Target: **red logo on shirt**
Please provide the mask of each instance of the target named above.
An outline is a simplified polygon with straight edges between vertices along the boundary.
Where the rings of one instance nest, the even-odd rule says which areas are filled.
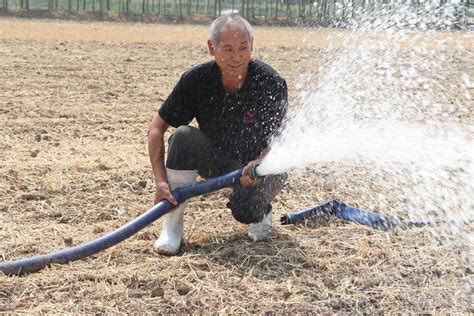
[[[256,113],[247,111],[247,112],[244,113],[243,122],[245,124],[255,124],[256,122],[255,118],[255,114]]]

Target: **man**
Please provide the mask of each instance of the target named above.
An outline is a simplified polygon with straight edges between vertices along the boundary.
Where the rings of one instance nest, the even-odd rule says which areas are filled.
[[[269,142],[280,126],[287,109],[287,83],[269,66],[262,62],[251,59],[253,40],[251,25],[240,16],[223,16],[216,19],[211,25],[208,49],[214,60],[197,66],[184,73],[150,124],[148,138],[149,154],[156,183],[155,204],[164,198],[177,206],[177,202],[171,194],[172,189],[194,183],[198,174],[205,178],[218,176],[245,166],[239,185],[235,186],[227,204],[236,220],[250,225],[248,236],[255,241],[265,238],[271,232],[271,202],[283,186],[287,174],[266,176],[263,180],[251,180],[247,174],[250,165],[258,163],[268,151]],[[174,255],[179,249],[183,232],[183,213],[186,202],[164,216],[163,228],[160,237],[154,244],[156,251],[163,254]],[[164,134],[170,125],[177,128],[169,140],[168,154],[165,167],[164,160]],[[187,126],[194,119],[198,120],[199,128]]]

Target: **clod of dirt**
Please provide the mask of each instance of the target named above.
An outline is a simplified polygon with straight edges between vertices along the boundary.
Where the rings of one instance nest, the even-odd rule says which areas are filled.
[[[33,150],[31,153],[31,157],[37,157],[40,151],[41,150]]]
[[[146,296],[146,292],[142,290],[134,290],[129,292],[129,297],[135,298],[139,298],[144,296],[145,294]]]
[[[112,168],[104,163],[101,163],[97,166],[98,170],[104,171],[112,169]]]
[[[73,243],[73,239],[70,237],[66,237],[68,238],[64,238],[64,243],[69,246],[71,246]]]
[[[68,223],[70,222],[70,218],[66,217],[68,216],[64,216],[58,219],[58,223],[63,224]]]
[[[38,211],[35,209],[37,208],[33,206],[29,206],[25,208],[25,212],[34,212]]]
[[[229,259],[234,258],[238,256],[238,253],[234,250],[236,249],[230,249],[225,251],[224,251],[221,256],[223,260],[224,259]]]
[[[119,96],[115,93],[110,91],[109,92],[108,90],[105,94],[108,96],[115,97]]]
[[[327,277],[322,280],[326,287],[329,289],[333,290],[337,288],[338,286],[337,281],[332,278]]]
[[[191,291],[191,288],[188,286],[184,284],[180,284],[177,288],[176,290],[178,293],[178,294],[183,296],[187,294]]]
[[[144,189],[147,187],[147,181],[145,180],[141,180],[137,182],[138,186]]]
[[[329,304],[335,310],[345,310],[349,308],[351,308],[350,307],[347,302],[346,302],[342,299],[332,299]]]
[[[102,227],[95,227],[93,231],[95,233],[102,233],[104,232],[104,228]]]
[[[151,297],[164,297],[164,293],[165,293],[163,288],[159,285],[156,285],[151,291]]]
[[[110,213],[106,212],[101,212],[103,213],[99,213],[97,217],[97,221],[107,221],[112,219],[112,215]]]
[[[26,193],[21,196],[21,199],[29,201],[36,200],[46,200],[47,198],[47,196],[39,194],[31,193]]]
[[[43,134],[38,134],[35,136],[35,140],[39,142],[40,141],[46,140],[50,140],[51,138],[48,134],[42,133]]]

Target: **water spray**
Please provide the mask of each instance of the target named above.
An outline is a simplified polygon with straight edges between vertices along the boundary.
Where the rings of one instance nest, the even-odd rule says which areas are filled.
[[[449,225],[427,229],[430,236],[442,243],[450,239],[461,246],[472,235],[465,223],[470,222],[474,216],[472,199],[474,195],[472,159],[472,75],[462,67],[465,54],[471,52],[465,46],[473,42],[473,32],[447,33],[436,31],[453,23],[452,16],[443,16],[438,9],[420,14],[408,7],[398,9],[394,6],[394,11],[374,10],[373,15],[357,18],[350,23],[350,31],[341,35],[340,44],[328,46],[317,60],[308,59],[305,65],[308,70],[301,73],[296,83],[299,103],[271,144],[271,150],[258,167],[258,174],[274,174],[305,166],[304,176],[318,177],[315,182],[323,188],[326,178],[339,189],[349,188],[357,198],[375,200],[377,207],[387,213],[396,214],[417,223],[420,218],[424,224],[436,224],[439,218]],[[336,201],[332,201],[292,214],[284,222],[313,214],[330,213],[335,216],[344,215],[347,208]],[[398,221],[397,228],[411,223]]]

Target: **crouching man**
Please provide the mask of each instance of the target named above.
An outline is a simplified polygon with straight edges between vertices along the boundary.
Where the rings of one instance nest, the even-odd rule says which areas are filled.
[[[248,236],[255,241],[263,239],[271,232],[272,210],[271,202],[283,186],[287,175],[272,175],[265,177],[263,181],[250,179],[247,174],[248,168],[262,159],[268,150],[269,141],[279,128],[287,110],[287,84],[274,69],[262,62],[251,58],[253,39],[251,25],[240,16],[223,16],[216,19],[210,27],[210,37],[207,44],[213,60],[194,67],[183,74],[171,93],[155,115],[149,127],[148,139],[149,153],[156,184],[155,203],[165,198],[176,206],[177,202],[170,192],[176,188],[194,183],[198,174],[202,177],[207,178],[219,176],[245,166],[240,182],[235,186],[227,204],[236,220],[245,224],[250,224]],[[154,245],[157,252],[170,255],[176,254],[180,246],[183,232],[183,213],[186,201],[171,212],[165,215],[161,235]],[[177,128],[168,141],[168,152],[165,165],[164,135],[169,126]],[[199,129],[188,125],[194,118],[198,122]]]

